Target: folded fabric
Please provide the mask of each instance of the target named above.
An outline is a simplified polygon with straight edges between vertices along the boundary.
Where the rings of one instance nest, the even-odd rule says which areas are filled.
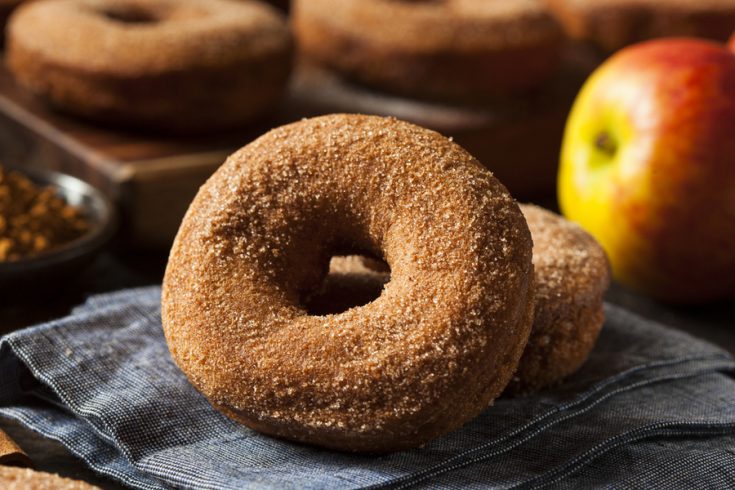
[[[146,288],[93,297],[69,317],[8,335],[0,341],[0,413],[64,444],[95,470],[136,488],[155,489],[174,487],[205,489],[278,488],[398,488],[433,486],[444,488],[585,487],[601,485],[628,487],[735,487],[735,380],[731,379],[735,364],[728,353],[675,330],[651,323],[613,306],[606,306],[607,320],[596,349],[583,369],[562,385],[546,392],[516,399],[501,399],[465,426],[418,449],[380,456],[356,455],[323,450],[267,437],[237,424],[216,412],[190,384],[170,359],[161,329],[158,288]]]

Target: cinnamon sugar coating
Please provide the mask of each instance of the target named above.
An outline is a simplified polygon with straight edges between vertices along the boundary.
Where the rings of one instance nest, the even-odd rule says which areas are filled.
[[[300,50],[308,57],[362,83],[389,91],[430,98],[471,100],[526,90],[544,82],[557,66],[562,37],[561,28],[539,0],[490,1],[458,0],[410,1],[406,0],[293,0],[293,24]]]
[[[735,2],[730,0],[545,0],[554,13],[559,18],[568,34],[573,38],[589,42],[606,52],[611,53],[627,45],[654,38],[683,36],[707,38],[724,42],[731,36],[735,27]]]
[[[610,270],[605,252],[595,239],[577,225],[556,214],[533,205],[520,205],[527,222],[534,242],[533,261],[535,272],[535,311],[532,331],[517,370],[505,392],[516,394],[534,391],[552,385],[578,370],[586,360],[594,346],[604,321],[603,297],[610,283]]]
[[[292,41],[285,18],[274,8],[256,1],[228,0],[46,0],[24,4],[14,12],[8,27],[7,63],[20,83],[58,108],[77,115],[102,122],[174,131],[189,131],[220,128],[245,123],[260,115],[276,103],[285,87],[291,67]]]
[[[533,284],[531,237],[520,210],[505,188],[466,151],[437,133],[393,119],[372,116],[334,115],[310,119],[275,129],[233,154],[200,190],[187,213],[173,245],[163,284],[162,313],[164,330],[173,359],[216,408],[245,425],[274,436],[340,450],[379,452],[418,446],[465,423],[489,405],[504,389],[516,367],[531,328]],[[308,315],[302,299],[321,284],[333,254],[362,253],[386,259],[393,276],[380,297],[369,304],[334,315]]]
[[[609,266],[603,249],[592,237],[578,226],[551,212],[536,206],[525,204],[520,207],[526,218],[534,242],[533,255],[535,282],[535,312],[532,330],[517,370],[505,391],[508,395],[528,393],[554,384],[578,370],[586,360],[596,341],[604,320],[603,297],[610,280]],[[321,288],[317,290],[311,301],[324,310],[337,311],[371,300],[379,296],[383,287],[390,279],[390,273],[379,263],[367,262],[361,257],[335,257],[332,261],[329,274]]]

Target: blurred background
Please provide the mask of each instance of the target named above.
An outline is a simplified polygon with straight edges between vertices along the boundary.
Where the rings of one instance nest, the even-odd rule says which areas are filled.
[[[450,136],[496,174],[519,201],[537,203],[557,211],[557,177],[565,126],[575,98],[590,75],[617,51],[645,40],[672,36],[707,39],[724,45],[735,28],[735,1],[627,0],[508,0],[305,0],[262,2],[250,0],[0,0],[0,18],[6,28],[5,65],[0,66],[0,163],[6,170],[0,193],[24,192],[34,200],[48,187],[64,201],[36,209],[36,215],[55,212],[72,237],[56,246],[51,238],[29,223],[36,249],[0,264],[0,333],[61,315],[91,293],[160,282],[169,248],[181,219],[198,188],[229,154],[274,127],[316,115],[341,112],[395,116]],[[723,328],[732,310],[729,300],[694,306],[668,306],[616,284],[609,299],[735,348],[735,342]],[[12,183],[10,168],[29,180]],[[82,216],[83,225],[68,225],[76,212]]]

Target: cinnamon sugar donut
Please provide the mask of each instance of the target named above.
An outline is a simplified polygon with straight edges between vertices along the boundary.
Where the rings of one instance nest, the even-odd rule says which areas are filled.
[[[232,155],[200,190],[183,221],[172,249],[163,284],[162,320],[172,357],[191,381],[217,409],[245,425],[271,435],[340,450],[378,452],[414,447],[462,425],[483,410],[506,386],[515,369],[530,330],[533,308],[532,242],[523,215],[503,186],[467,152],[440,134],[397,120],[372,116],[334,115],[302,121],[273,130]],[[344,250],[386,258],[393,276],[378,300],[336,315],[308,315],[302,298],[323,281],[330,257]]]
[[[34,471],[29,469],[0,466],[0,487],[4,490],[99,490],[98,487],[79,481],[61,477],[53,474]]]
[[[557,64],[562,36],[560,27],[539,0],[491,1],[462,0],[424,1],[398,0],[295,0],[292,7],[293,23],[300,49],[307,57],[336,70],[353,79],[378,88],[414,96],[455,99],[470,99],[522,91],[540,84],[552,73]]]
[[[556,214],[533,205],[522,205],[521,209],[527,221],[534,242],[533,257],[535,280],[535,311],[532,331],[517,370],[505,392],[514,394],[530,392],[552,385],[578,370],[586,360],[596,341],[604,320],[603,298],[610,281],[609,265],[604,251],[594,238],[577,225]]]
[[[645,40],[661,37],[686,36],[708,38],[725,42],[735,28],[735,0],[546,0],[547,4],[562,23],[570,36],[579,40],[588,41],[607,52],[612,52],[630,44]]]
[[[521,209],[526,218],[534,243],[533,256],[535,283],[535,312],[532,330],[517,370],[506,390],[510,394],[520,394],[538,390],[556,383],[579,369],[593,348],[603,323],[603,296],[609,284],[610,278],[608,263],[603,249],[592,237],[578,226],[551,212],[532,205],[520,205]],[[359,305],[376,298],[390,279],[390,274],[385,265],[363,257],[336,257],[332,260],[329,275],[309,300],[309,305],[321,310],[335,312]]]
[[[253,1],[231,0],[41,0],[22,5],[12,16],[8,29],[7,62],[16,79],[59,109],[97,121],[172,131],[189,131],[227,127],[248,122],[275,104],[285,87],[290,70],[292,43],[287,24],[281,14],[273,7]]]

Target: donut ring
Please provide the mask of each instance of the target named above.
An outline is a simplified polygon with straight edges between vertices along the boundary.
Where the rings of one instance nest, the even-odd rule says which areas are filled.
[[[522,214],[503,186],[469,154],[440,134],[397,120],[373,116],[333,115],[302,121],[273,130],[234,154],[201,189],[187,213],[173,245],[163,284],[162,311],[163,327],[173,359],[214,406],[232,418],[266,434],[340,450],[378,452],[414,447],[460,426],[480,412],[504,389],[515,369],[530,330],[533,307],[532,242]],[[378,300],[337,315],[310,316],[302,305],[302,297],[321,283],[332,255],[344,250],[382,257],[392,266],[393,278]]]
[[[610,280],[609,266],[604,251],[594,238],[575,224],[554,213],[532,205],[520,205],[521,209],[526,218],[534,243],[535,309],[534,320],[530,336],[516,372],[504,393],[514,395],[528,393],[550,386],[577,371],[586,360],[596,341],[604,320],[603,297]],[[338,312],[366,302],[378,296],[391,277],[384,264],[362,257],[334,257],[331,263],[329,276],[308,302],[310,307],[322,311]]]
[[[449,99],[475,99],[522,91],[539,85],[549,77],[557,66],[562,38],[561,28],[539,0],[516,0],[512,2],[480,2],[472,0],[414,1],[402,0],[295,0],[292,7],[294,28],[300,49],[305,56],[360,82],[382,89],[414,96]]]
[[[650,0],[546,0],[549,6],[562,23],[565,29],[572,38],[589,42],[604,51],[610,53],[630,44],[654,38],[683,36],[707,38],[723,42],[731,35],[735,26],[735,3],[731,0],[682,0],[672,1]]]
[[[290,70],[292,43],[287,24],[275,8],[253,1],[209,0],[49,0],[41,2],[30,2],[19,7],[13,15],[8,26],[7,63],[18,82],[60,110],[96,121],[171,131],[209,130],[242,124],[256,118],[275,104],[285,88]]]

